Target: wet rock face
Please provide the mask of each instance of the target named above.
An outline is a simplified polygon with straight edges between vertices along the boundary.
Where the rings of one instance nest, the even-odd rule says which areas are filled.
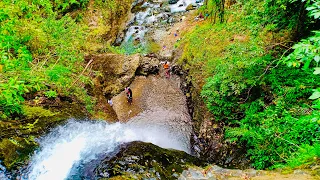
[[[30,153],[32,153],[37,146],[38,148],[38,144],[34,139],[47,132],[52,128],[64,122],[69,118],[74,117],[81,118],[87,116],[86,112],[84,108],[80,103],[72,103],[61,101],[58,107],[49,107],[49,109],[45,109],[41,107],[29,107],[27,110],[26,108],[27,114],[23,119],[17,120],[10,120],[0,121],[0,173],[1,174],[1,164],[5,165],[5,167],[9,170],[15,169],[23,164],[25,160],[27,160]],[[49,106],[49,104],[41,104],[44,106]],[[1,175],[0,178],[2,180]]]
[[[189,140],[192,131],[191,120],[187,107],[185,96],[181,91],[179,86],[180,84],[180,79],[178,76],[174,75],[168,79],[162,77],[163,73],[161,70],[160,75],[151,75],[147,77],[141,76],[137,76],[130,86],[133,93],[133,103],[131,104],[127,103],[125,92],[120,93],[119,95],[112,98],[114,104],[113,107],[120,122],[140,123],[143,124],[150,123],[159,126],[168,126],[170,130],[176,133],[175,136],[180,135],[184,142],[186,142],[186,147],[190,146]]]
[[[175,4],[180,0],[169,0],[168,3],[171,4]]]
[[[135,179],[147,178],[166,179],[177,179],[182,171],[186,169],[188,164],[193,164],[198,166],[202,165],[200,161],[197,158],[187,154],[187,153],[181,151],[164,149],[157,146],[149,143],[137,142],[133,142],[128,144],[122,145],[119,152],[115,156],[111,158],[107,158],[101,162],[99,166],[95,169],[95,173],[98,178],[110,178],[116,176],[122,175],[126,175],[134,178]]]
[[[134,77],[137,68],[139,67],[140,57],[139,55],[129,56],[113,54],[102,54],[98,55],[91,55],[86,57],[87,62],[92,59],[92,69],[101,73],[102,74],[94,74],[94,83],[95,83],[94,87],[93,94],[99,94],[97,93],[102,92],[105,94],[113,95],[118,93],[125,87],[129,84]]]
[[[141,58],[140,65],[136,72],[136,75],[143,75],[154,74],[158,74],[159,72],[159,64],[160,62],[157,57],[152,55],[148,55]]]

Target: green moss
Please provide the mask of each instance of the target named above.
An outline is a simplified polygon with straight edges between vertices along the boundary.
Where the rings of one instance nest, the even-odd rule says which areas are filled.
[[[9,139],[7,138],[1,140],[0,143],[0,158],[3,159],[4,165],[9,169],[13,167],[19,163],[24,161],[28,158],[30,153],[33,152],[34,148],[37,147],[37,143],[34,140],[34,136],[30,136],[26,138],[17,137],[13,137]]]
[[[151,53],[156,53],[160,51],[161,49],[160,45],[154,41],[150,41],[149,39],[148,44],[146,48],[146,52]]]
[[[23,108],[24,115],[29,119],[37,117],[38,118],[44,117],[48,117],[57,115],[57,113],[54,113],[49,110],[45,109],[42,107],[35,107],[24,105]]]
[[[35,138],[40,136],[47,132],[50,128],[55,126],[71,117],[83,118],[85,115],[83,112],[83,107],[79,104],[62,103],[59,109],[49,109],[47,110],[41,107],[36,107],[24,106],[27,116],[21,120],[12,120],[0,121],[0,135],[1,139],[0,144],[0,158],[8,169],[16,168],[20,164],[24,163],[24,161],[28,159],[30,154],[33,152],[38,145],[35,141]]]

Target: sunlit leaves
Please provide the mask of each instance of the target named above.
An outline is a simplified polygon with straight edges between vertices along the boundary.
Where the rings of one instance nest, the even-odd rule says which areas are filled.
[[[13,113],[19,113],[21,112],[21,108],[20,103],[24,101],[24,98],[21,96],[25,93],[30,91],[28,89],[24,82],[22,81],[17,80],[17,78],[10,78],[7,83],[0,83],[0,112],[2,112],[7,116],[8,116]]]
[[[316,19],[319,19],[320,17],[320,1],[317,1],[313,0],[314,3],[308,7],[306,8],[309,12],[310,10],[310,16],[312,16]]]
[[[320,98],[320,91],[317,89],[315,89],[313,93],[309,98],[310,99],[314,100]]]
[[[39,96],[44,95],[52,97],[57,95],[54,90],[49,89],[53,88],[60,92],[66,91],[72,81],[71,77],[81,72],[83,68],[81,64],[83,60],[83,54],[81,50],[85,38],[83,27],[76,24],[74,19],[67,15],[57,18],[58,14],[65,11],[82,6],[88,2],[86,0],[62,2],[68,4],[63,9],[59,1],[41,0],[30,1],[20,0],[15,1],[0,1],[0,64],[1,68],[0,73],[1,81],[0,94],[0,118],[7,117],[13,114],[21,114],[21,105],[24,100],[24,95],[27,93],[35,94],[37,91]],[[88,82],[88,79],[83,80]]]
[[[309,68],[310,67],[315,67],[314,70],[313,74],[317,75],[320,74],[319,62],[320,60],[320,31],[314,31],[315,34],[307,39],[303,40],[299,43],[295,44],[293,47],[294,51],[291,54],[284,58],[284,61],[287,62],[288,66],[298,67],[300,67],[295,65],[297,64],[303,64],[303,69],[305,70]],[[313,94],[308,98],[313,100],[316,99],[320,98],[319,92],[318,90],[315,90]]]
[[[320,58],[320,31],[314,31],[315,35],[307,39],[301,41],[300,43],[296,44],[292,47],[295,50],[290,55],[284,58],[284,62],[285,60],[289,66],[294,66],[295,68],[295,64],[304,64],[303,69],[307,69],[311,66],[318,66],[318,65]]]

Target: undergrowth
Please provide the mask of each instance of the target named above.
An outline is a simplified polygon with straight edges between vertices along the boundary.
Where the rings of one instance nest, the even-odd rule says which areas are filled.
[[[86,65],[84,59],[85,55],[98,52],[106,46],[116,37],[122,18],[127,12],[132,0],[110,0],[106,1],[98,0],[94,1],[84,0],[63,1],[59,0],[52,1],[48,0],[17,0],[13,1],[3,0],[0,3],[0,126],[1,130],[0,137],[0,158],[7,168],[12,168],[27,158],[37,145],[34,139],[44,132],[57,121],[63,120],[64,116],[68,117],[69,111],[73,113],[93,113],[95,102],[95,98],[89,95],[86,88],[92,86],[93,82],[89,76],[90,68],[85,69]],[[62,103],[58,108],[56,104],[64,100],[78,104],[70,104],[70,107],[77,107],[73,112]],[[53,106],[57,109],[64,108],[66,112],[56,113],[51,112],[49,106]]]
[[[316,151],[319,147],[320,136],[319,87],[320,78],[318,68],[319,57],[318,34],[313,36],[297,45],[293,46],[294,52],[286,58],[291,49],[296,34],[303,33],[310,34],[301,26],[309,27],[309,31],[319,23],[318,19],[313,20],[307,16],[306,8],[312,10],[311,15],[315,16],[319,8],[314,1],[303,2],[299,1],[292,2],[287,0],[277,1],[269,0],[267,1],[241,1],[235,4],[229,9],[225,9],[223,23],[214,23],[210,13],[209,7],[204,7],[199,11],[210,14],[205,22],[186,35],[185,39],[181,43],[185,49],[180,62],[190,73],[189,77],[195,87],[201,90],[201,94],[209,110],[213,114],[216,121],[222,121],[226,124],[225,133],[226,141],[235,142],[239,144],[245,144],[247,149],[247,156],[254,168],[261,169],[281,167],[285,166],[293,168],[307,163],[310,167],[319,163],[319,155]],[[296,17],[304,18],[304,21]]]
[[[40,1],[33,1],[23,0],[11,1],[5,0],[0,2],[0,109],[0,119],[7,119],[19,117],[23,115],[22,105],[26,99],[30,100],[42,97],[53,99],[59,96],[72,96],[77,98],[79,102],[84,104],[91,113],[95,102],[87,93],[83,86],[92,84],[92,83],[87,73],[82,73],[85,67],[84,60],[85,53],[92,52],[96,52],[104,46],[111,43],[107,41],[114,35],[111,29],[115,14],[120,15],[125,13],[131,2],[130,0],[122,1],[118,0],[104,1],[94,1],[90,8],[105,9],[100,11],[88,9],[89,0],[61,1],[52,1],[48,0]],[[98,25],[90,25],[90,21],[93,21],[92,17],[99,17],[97,21]],[[84,13],[97,13],[87,17],[83,15]],[[111,37],[106,37],[109,33]]]

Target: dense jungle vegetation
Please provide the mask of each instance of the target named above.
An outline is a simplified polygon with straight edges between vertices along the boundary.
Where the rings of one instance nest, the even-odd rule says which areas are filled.
[[[319,66],[320,56],[320,2],[316,0],[267,0],[263,1],[249,0],[232,1],[232,5],[227,7],[224,0],[207,0],[199,12],[205,13],[206,20],[187,35],[181,44],[184,48],[184,53],[180,61],[190,73],[190,79],[195,88],[201,89],[201,96],[204,100],[208,109],[212,113],[215,120],[225,124],[225,137],[227,141],[246,145],[247,155],[253,167],[259,169],[286,167],[313,167],[320,163],[320,70]]]
[[[83,106],[88,113],[93,113],[93,108],[96,102],[94,97],[90,96],[84,87],[92,85],[92,80],[89,73],[98,73],[86,69],[85,55],[92,53],[105,52],[113,50],[110,45],[112,38],[116,37],[119,30],[120,23],[124,21],[132,0],[111,0],[105,1],[73,0],[69,1],[55,0],[0,0],[0,126],[1,130],[0,137],[0,159],[9,168],[26,159],[37,144],[34,140],[51,123],[60,119],[56,115],[60,112],[52,112],[50,107],[57,108],[54,103],[59,99],[64,102],[70,99],[78,106]],[[43,107],[51,102],[48,107]],[[41,116],[45,118],[40,120]]]
[[[23,0],[12,1],[2,0],[0,3],[0,75],[0,119],[14,118],[24,116],[26,109],[31,110],[23,101],[33,99],[36,104],[39,97],[53,98],[60,96],[69,96],[78,97],[79,103],[86,105],[88,111],[91,112],[94,101],[87,93],[83,86],[91,83],[87,73],[81,72],[85,69],[84,60],[84,54],[90,52],[103,51],[110,43],[109,38],[104,35],[110,33],[112,24],[114,19],[127,11],[126,6],[130,6],[129,0],[123,1],[114,0],[106,1],[94,1],[90,4],[88,0],[74,0],[70,1],[50,0],[33,1]],[[104,9],[98,16],[95,23],[100,25],[96,28],[90,27],[90,15],[87,10],[89,6],[95,9]]]

